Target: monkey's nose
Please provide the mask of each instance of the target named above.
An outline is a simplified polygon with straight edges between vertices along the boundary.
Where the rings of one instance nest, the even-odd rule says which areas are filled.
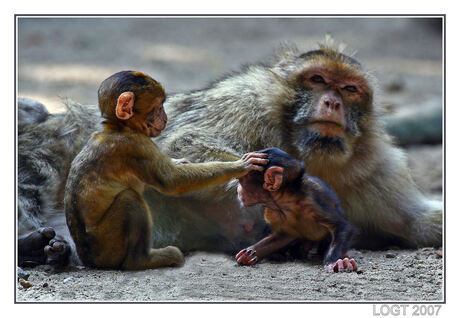
[[[324,103],[328,109],[329,107],[332,110],[336,110],[340,109],[341,105],[341,103],[339,101],[331,99],[326,99],[324,102]]]

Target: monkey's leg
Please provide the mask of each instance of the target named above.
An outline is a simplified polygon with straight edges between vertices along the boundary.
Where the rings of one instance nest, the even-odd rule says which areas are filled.
[[[169,246],[161,249],[151,249],[151,238],[152,222],[150,212],[144,200],[138,193],[131,189],[127,189],[118,195],[99,223],[97,229],[94,233],[94,238],[93,254],[94,262],[97,266],[109,268],[120,268],[130,270],[137,270],[167,266],[177,266],[183,264],[184,260],[182,254],[178,248]]]
[[[268,255],[292,242],[296,238],[283,233],[273,233],[260,241],[254,245],[242,250],[236,255],[236,259],[239,264],[244,265],[251,265],[255,264],[258,260]]]
[[[326,270],[331,273],[335,272],[352,271],[356,271],[358,268],[355,260],[349,258],[345,256],[350,245],[352,237],[354,232],[354,228],[350,224],[346,223],[339,223],[334,225],[335,229],[329,247],[329,249],[325,256],[324,261]]]

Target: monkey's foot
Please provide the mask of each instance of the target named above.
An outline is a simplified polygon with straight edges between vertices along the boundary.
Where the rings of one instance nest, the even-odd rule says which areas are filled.
[[[56,236],[47,243],[49,244],[44,247],[44,252],[47,256],[46,263],[55,266],[66,266],[68,263],[70,255],[70,247],[67,241],[58,236]]]
[[[238,264],[243,265],[251,265],[255,264],[258,260],[258,257],[254,254],[256,254],[256,251],[252,249],[248,248],[241,250],[235,257],[237,261]]]
[[[332,263],[324,266],[329,273],[340,272],[350,272],[357,271],[358,267],[356,261],[353,259],[346,258],[342,259],[338,259],[335,263]]]
[[[66,241],[58,239],[53,228],[48,227],[46,228],[42,228],[18,238],[18,266],[31,267],[43,264],[63,265],[67,263],[70,255],[70,249]]]

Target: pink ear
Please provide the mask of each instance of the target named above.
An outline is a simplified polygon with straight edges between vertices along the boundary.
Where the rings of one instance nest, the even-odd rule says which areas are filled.
[[[135,94],[131,92],[123,92],[118,98],[116,108],[116,114],[117,118],[124,120],[126,120],[132,117],[133,115],[133,111],[135,98]]]
[[[264,186],[263,184],[264,189],[268,190],[269,191],[276,191],[281,187],[283,180],[283,174],[284,168],[277,166],[273,166],[269,168],[268,168],[264,174]]]

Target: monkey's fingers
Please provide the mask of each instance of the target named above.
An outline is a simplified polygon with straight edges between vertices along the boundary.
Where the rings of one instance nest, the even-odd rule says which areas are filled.
[[[236,256],[237,263],[241,265],[252,265],[258,261],[258,257],[255,255],[256,251],[254,250],[249,249],[245,249],[241,251],[240,251]]]
[[[344,260],[340,259],[335,263],[334,270],[334,271],[339,272],[343,272],[344,270],[344,266],[343,261]]]
[[[248,170],[254,171],[252,170],[258,171],[262,171],[265,169],[261,166],[257,165],[253,165],[249,166]]]
[[[352,272],[353,270],[353,265],[350,260],[349,258],[345,258],[343,259],[344,271],[348,272]]]
[[[353,270],[353,271],[357,271],[358,269],[358,267],[356,261],[354,259],[350,259],[350,263],[352,264]]]
[[[247,249],[244,249],[240,251],[235,257],[237,259],[239,259],[243,254],[247,252]]]
[[[350,272],[357,271],[358,267],[356,262],[354,259],[344,258],[345,259],[340,259],[336,261],[337,262],[325,266],[326,270],[330,273],[339,272],[345,272],[343,271]]]
[[[237,263],[241,265],[247,265],[249,266],[254,264],[258,261],[258,257],[256,256],[251,256],[247,254],[244,254],[243,256],[238,259],[237,258]]]
[[[266,158],[267,156],[267,154],[255,152],[251,152],[243,155],[241,159],[244,161],[248,159],[249,158]]]
[[[261,165],[265,165],[268,164],[268,160],[267,159],[263,159],[251,158],[245,163],[249,164],[247,169],[250,170],[252,170],[263,171],[264,167]]]

